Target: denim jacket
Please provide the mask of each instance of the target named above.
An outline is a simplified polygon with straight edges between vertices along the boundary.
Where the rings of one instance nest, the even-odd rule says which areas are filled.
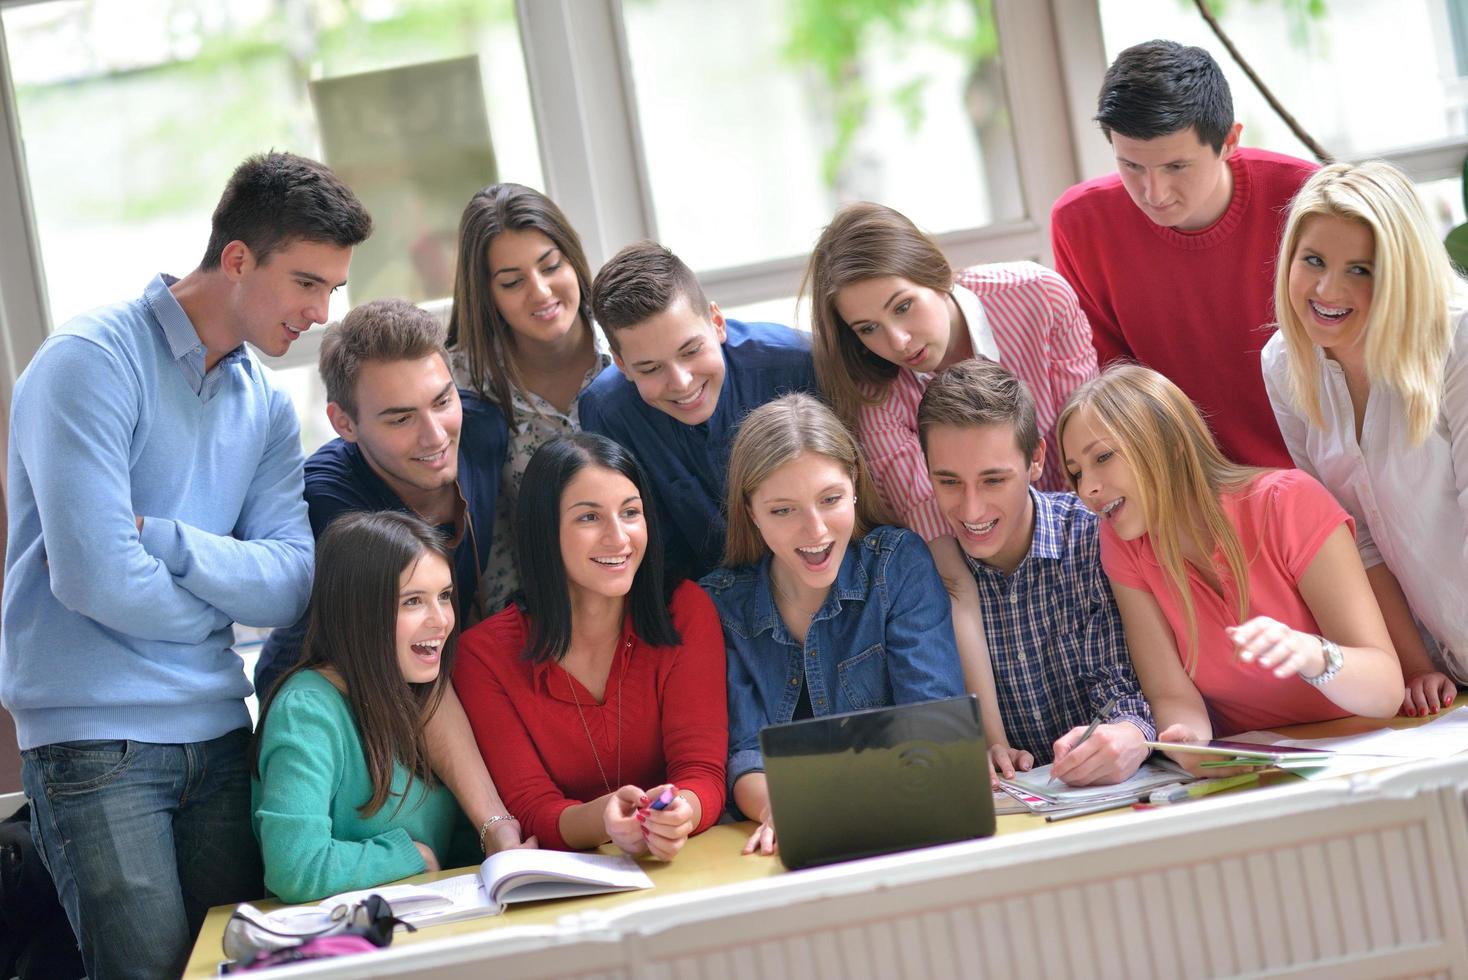
[[[714,570],[700,581],[719,609],[727,650],[730,761],[727,770],[730,789],[742,774],[764,770],[758,738],[761,727],[791,721],[804,679],[814,716],[962,695],[964,684],[953,633],[950,601],[926,546],[919,536],[905,529],[882,525],[849,543],[831,591],[811,621],[803,647],[788,631],[776,607],[770,577],[770,554],[755,564]]]

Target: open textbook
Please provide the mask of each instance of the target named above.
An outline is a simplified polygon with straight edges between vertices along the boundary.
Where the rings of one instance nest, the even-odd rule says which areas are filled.
[[[374,893],[389,903],[395,916],[418,927],[500,914],[508,903],[573,897],[654,887],[652,882],[630,857],[530,849],[501,851],[485,859],[476,872],[425,883],[388,885],[338,894],[315,905],[282,908],[264,915],[271,927],[294,933],[322,927],[342,916],[341,908],[349,908]]]

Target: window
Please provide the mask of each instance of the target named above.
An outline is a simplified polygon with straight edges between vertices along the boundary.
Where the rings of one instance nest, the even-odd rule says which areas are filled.
[[[1461,82],[1455,31],[1463,16],[1460,0],[1366,0],[1326,4],[1235,2],[1228,3],[1221,23],[1268,86],[1318,143],[1339,159],[1358,159],[1405,146],[1468,138],[1468,87]],[[1100,0],[1099,6],[1108,62],[1129,45],[1159,37],[1202,46],[1213,52],[1229,80],[1245,143],[1309,158],[1309,154],[1265,102],[1191,5],[1168,0]],[[1319,17],[1308,11],[1319,6]]]
[[[833,0],[624,0],[622,10],[642,153],[658,237],[699,272],[806,254],[840,202],[876,200],[901,210],[927,230],[940,233],[1017,220],[1026,214],[991,4],[950,0],[888,5],[854,4]]]
[[[377,230],[354,260],[349,294],[333,303],[333,317],[355,303],[387,294],[425,300],[445,296],[452,276],[453,236],[460,210],[474,190],[499,178],[540,185],[542,175],[512,0],[363,0],[353,3],[294,0],[56,0],[3,9],[3,22],[53,323],[95,306],[134,295],[160,269],[180,274],[195,267],[207,241],[209,215],[231,169],[247,155],[276,147],[323,159],[345,176],[373,212]]]

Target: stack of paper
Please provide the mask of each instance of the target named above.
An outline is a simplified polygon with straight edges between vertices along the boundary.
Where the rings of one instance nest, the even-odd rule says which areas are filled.
[[[1072,787],[1060,781],[1052,782],[1050,764],[1022,773],[1017,773],[1013,780],[1001,780],[1001,787],[1029,811],[1048,814],[1072,809],[1100,807],[1108,803],[1123,805],[1141,800],[1150,790],[1162,786],[1187,782],[1194,778],[1167,760],[1144,763],[1132,777],[1120,783],[1096,786]]]
[[[1307,770],[1295,770],[1297,774],[1309,779],[1318,779],[1372,770],[1416,760],[1444,758],[1468,751],[1468,707],[1461,706],[1426,724],[1404,729],[1383,729],[1358,735],[1308,740],[1283,738],[1274,732],[1258,732],[1240,736],[1235,740],[1259,745],[1310,749],[1332,753],[1321,766]]]

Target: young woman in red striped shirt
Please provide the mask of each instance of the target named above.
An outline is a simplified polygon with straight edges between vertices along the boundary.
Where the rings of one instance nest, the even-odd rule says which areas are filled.
[[[815,367],[821,391],[858,437],[886,504],[927,541],[954,599],[954,625],[968,689],[980,695],[993,764],[1005,776],[1013,775],[1013,756],[1002,731],[973,579],[935,497],[918,437],[916,411],[930,377],[948,366],[975,356],[999,362],[1025,382],[1035,402],[1042,437],[1051,442],[1054,423],[1070,392],[1097,373],[1089,325],[1070,286],[1054,272],[1030,262],[991,264],[955,271],[935,241],[896,210],[869,202],[842,207],[822,234],[811,255],[802,290],[811,300]],[[1049,453],[1038,486],[1048,491],[1067,488],[1055,454]],[[991,524],[967,529],[977,540],[1005,532]]]

